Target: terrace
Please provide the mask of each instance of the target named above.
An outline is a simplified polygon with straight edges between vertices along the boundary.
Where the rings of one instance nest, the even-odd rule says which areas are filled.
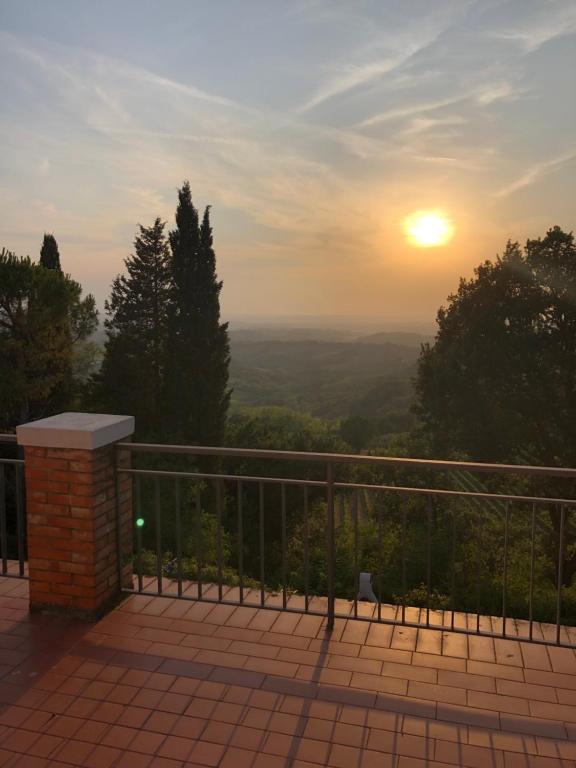
[[[499,617],[448,609],[343,599],[336,594],[334,574],[337,494],[356,494],[358,489],[336,479],[338,462],[381,461],[370,457],[300,457],[326,468],[325,480],[202,474],[203,482],[257,487],[278,486],[281,535],[286,521],[285,489],[306,487],[326,495],[327,595],[293,591],[285,580],[278,590],[242,579],[236,584],[187,576],[177,541],[176,571],[170,577],[162,566],[162,542],[157,549],[159,567],[153,575],[143,568],[141,529],[133,524],[146,506],[143,482],[170,483],[179,502],[173,509],[178,531],[187,513],[185,483],[198,482],[198,471],[132,468],[128,458],[138,453],[215,453],[207,449],[142,445],[125,442],[127,429],[102,443],[100,426],[90,430],[93,448],[86,448],[76,436],[54,446],[52,422],[49,439],[37,429],[18,435],[25,448],[25,487],[13,492],[15,518],[8,519],[6,505],[0,506],[3,575],[0,579],[0,766],[63,766],[191,768],[195,766],[311,768],[322,764],[336,768],[476,766],[529,767],[576,766],[576,630],[563,622],[561,558],[570,520],[571,501],[501,495],[506,503],[528,508],[562,502],[560,510],[557,611],[554,622],[538,622],[530,599],[530,615],[525,621],[506,614],[506,587]],[[370,492],[421,495],[425,514],[442,488],[373,488]],[[22,472],[15,459],[3,459],[0,495]],[[457,495],[491,503],[493,495],[461,490]],[[163,494],[152,494],[151,510],[161,521]],[[527,473],[542,472],[571,477],[572,470],[524,468]],[[240,530],[248,510],[237,495]],[[216,545],[218,577],[222,574],[224,553]],[[352,531],[358,526],[358,507],[352,502]],[[427,562],[428,592],[432,591],[434,571]],[[354,546],[356,587],[361,566]],[[504,511],[506,553],[509,512]],[[304,571],[312,566],[305,547]]]

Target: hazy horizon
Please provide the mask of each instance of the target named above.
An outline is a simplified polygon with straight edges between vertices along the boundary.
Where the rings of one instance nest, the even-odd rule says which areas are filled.
[[[211,205],[224,317],[249,316],[392,318],[394,323],[433,323],[438,307],[477,264],[502,252],[506,241],[541,236],[550,226],[574,227],[576,91],[576,4],[569,0],[450,0],[376,3],[339,0],[295,0],[288,4],[256,0],[213,3],[148,0],[81,4],[68,0],[0,0],[0,91],[4,108],[0,129],[4,150],[0,163],[0,246],[37,259],[44,231],[56,234],[64,267],[102,304],[131,249],[138,222],[148,226],[159,215],[173,228],[178,187],[189,178],[196,206]],[[402,229],[405,218],[421,210],[439,210],[455,227],[453,240],[440,247],[422,248],[409,244]]]

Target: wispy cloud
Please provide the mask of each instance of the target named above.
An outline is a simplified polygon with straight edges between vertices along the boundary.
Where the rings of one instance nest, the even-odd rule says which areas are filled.
[[[576,150],[547,161],[540,162],[535,164],[517,178],[501,188],[493,195],[497,198],[505,198],[524,188],[533,184],[544,175],[566,164],[576,160]]]
[[[460,102],[466,97],[462,94],[458,95],[436,100],[425,101],[407,106],[384,111],[363,120],[355,125],[356,128],[364,128],[428,112],[432,112],[445,107],[452,106]]]
[[[409,58],[405,56],[372,62],[361,65],[350,65],[343,67],[318,88],[314,94],[295,110],[297,114],[303,114],[331,99],[341,95],[359,86],[367,84],[371,81],[387,73],[392,72]]]
[[[528,15],[526,19],[521,19],[512,27],[503,30],[497,29],[489,33],[491,37],[516,44],[526,53],[531,53],[537,50],[545,44],[555,39],[576,33],[576,6],[575,2],[561,3],[548,1],[536,5],[537,11],[533,16]]]

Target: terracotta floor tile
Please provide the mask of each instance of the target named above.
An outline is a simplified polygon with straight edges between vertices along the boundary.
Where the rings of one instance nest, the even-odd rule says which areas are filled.
[[[201,681],[195,679],[189,678],[176,678],[170,689],[172,692],[192,696],[195,692],[198,687],[201,683]]]
[[[110,729],[110,725],[106,723],[101,723],[90,720],[83,720],[82,724],[75,734],[76,740],[86,741],[97,745],[101,740],[104,734]]]
[[[82,765],[88,768],[110,768],[120,756],[123,752],[119,749],[105,746],[97,746],[94,750],[85,760]]]
[[[234,731],[231,739],[230,744],[234,746],[249,750],[259,751],[265,742],[267,735],[267,731],[257,728],[253,728],[242,725],[237,725]]]
[[[133,728],[140,728],[149,716],[151,714],[149,709],[131,706],[125,706],[116,724]]]
[[[197,717],[206,719],[210,718],[216,706],[216,702],[208,699],[198,698],[194,698],[188,706],[185,712],[186,715],[192,717]]]
[[[171,733],[175,735],[198,740],[203,733],[210,721],[208,720],[197,717],[181,716],[177,721],[172,730]]]
[[[196,697],[211,699],[217,701],[221,701],[224,696],[226,689],[226,685],[219,683],[208,681],[200,681],[197,686],[195,693]]]
[[[241,720],[245,713],[245,706],[223,702],[221,702],[216,704],[216,705],[212,712],[211,717],[215,720],[230,723],[237,723]]]
[[[38,739],[27,749],[27,753],[33,755],[41,757],[52,757],[57,750],[65,743],[65,740],[59,737],[43,735]]]
[[[146,755],[153,755],[158,751],[167,737],[164,734],[147,731],[139,731],[131,744],[131,751],[145,754]]]
[[[29,733],[31,732],[19,729],[12,729],[11,732],[4,733],[2,737],[2,747],[7,750],[16,753],[23,753],[27,751],[29,747],[33,747],[34,743],[40,738],[41,738],[39,734]]]
[[[119,704],[107,702],[101,702],[91,714],[91,718],[97,721],[106,722],[112,724],[116,722],[123,713],[123,707]]]
[[[202,740],[226,745],[231,741],[234,731],[237,726],[233,724],[220,722],[214,720],[208,722],[202,732]]]
[[[331,745],[323,741],[304,738],[294,740],[294,748],[295,746],[294,756],[296,759],[322,765],[326,765],[329,751]]]
[[[364,768],[396,768],[397,764],[396,758],[392,755],[370,750],[363,750],[359,752],[357,749],[341,745],[333,745],[331,749],[329,758],[327,765],[336,768]],[[427,768],[423,763],[422,768]]]
[[[492,710],[496,712],[506,712],[514,714],[530,714],[528,703],[525,699],[497,694],[493,694],[476,691],[467,691],[468,704],[473,707]]]
[[[190,754],[193,747],[196,743],[194,740],[172,735],[168,735],[156,753],[158,757],[163,757],[177,760],[186,761]]]
[[[127,727],[120,725],[113,725],[108,730],[101,738],[101,743],[105,745],[116,747],[123,749],[127,749],[131,743],[139,733],[136,729]]]
[[[132,752],[123,752],[118,761],[114,766],[114,768],[148,768],[151,764],[151,758]]]
[[[152,712],[150,715],[144,726],[145,730],[166,734],[170,733],[178,721],[178,716],[171,713],[159,712]]]
[[[197,741],[193,747],[188,761],[197,762],[202,765],[211,766],[217,766],[219,763],[225,750],[224,746],[217,744],[200,741]]]
[[[62,715],[53,718],[46,726],[45,731],[48,734],[58,736],[65,738],[73,738],[80,727],[84,724],[84,720]]]
[[[71,739],[66,741],[54,756],[58,760],[76,765],[82,765],[95,748],[92,744]]]
[[[251,751],[242,749],[235,747],[231,747],[226,750],[219,767],[220,768],[252,768],[257,754]]]
[[[273,755],[266,755],[261,752],[256,755],[253,768],[287,768],[287,764],[284,758]],[[313,763],[303,763],[299,760],[295,760],[290,763],[291,768],[309,768]]]
[[[134,706],[152,709],[156,709],[164,694],[162,691],[143,688],[138,690],[138,691],[133,698],[131,704]]]
[[[172,692],[164,693],[157,706],[158,710],[179,714],[183,713],[189,704],[192,697],[187,695]]]
[[[576,735],[576,655],[571,651],[520,642],[358,622],[339,617],[330,636],[321,617],[269,612],[249,607],[186,603],[164,598],[130,598],[98,624],[61,628],[58,617],[28,617],[25,584],[7,585],[21,594],[7,607],[0,578],[0,681],[0,763],[13,768],[69,768],[73,765],[108,768],[311,768],[326,765],[336,768],[442,768],[462,764],[468,768],[574,768]],[[481,617],[482,629],[497,632],[502,621]],[[475,616],[454,615],[457,626],[475,625]],[[394,617],[396,607],[382,605],[383,617]],[[422,610],[409,608],[409,620],[420,620]],[[312,606],[325,611],[326,599],[314,598]],[[432,622],[446,621],[446,614],[431,612]],[[301,595],[289,598],[296,608],[304,602]],[[338,611],[348,611],[350,604],[338,599]],[[269,596],[270,603],[281,604],[281,595]],[[218,596],[213,586],[206,585],[207,594]],[[245,593],[259,599],[258,590]],[[373,608],[360,605],[360,614]]]

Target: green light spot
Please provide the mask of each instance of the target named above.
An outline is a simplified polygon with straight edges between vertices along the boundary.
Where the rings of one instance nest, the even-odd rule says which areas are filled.
[[[139,527],[143,527],[145,522],[143,518],[139,518],[137,519],[136,520],[136,526]]]

